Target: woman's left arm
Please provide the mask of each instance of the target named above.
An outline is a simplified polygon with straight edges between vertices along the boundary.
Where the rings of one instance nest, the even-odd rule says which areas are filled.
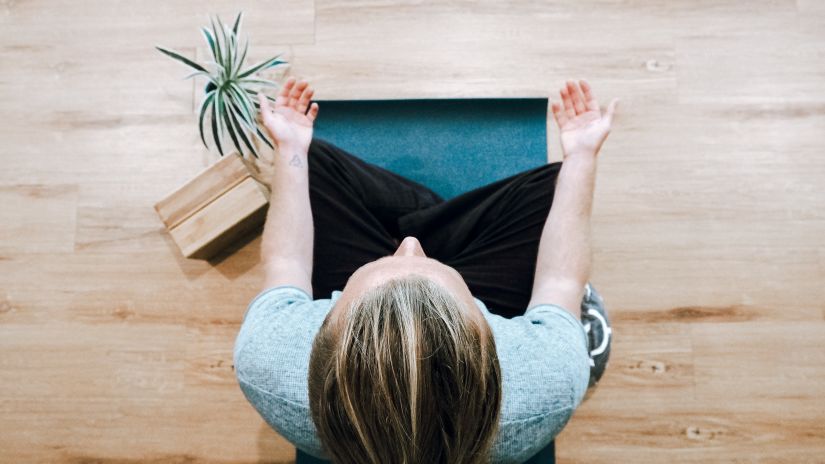
[[[290,285],[304,290],[312,297],[312,276],[314,229],[309,196],[308,161],[308,152],[313,130],[313,124],[319,109],[317,103],[309,104],[314,90],[303,80],[298,84],[292,76],[281,89],[273,107],[263,95],[259,95],[262,119],[265,127],[277,146],[277,150],[270,154],[271,168],[267,174],[270,181],[271,196],[262,241],[261,255],[265,270],[264,289],[277,286]]]

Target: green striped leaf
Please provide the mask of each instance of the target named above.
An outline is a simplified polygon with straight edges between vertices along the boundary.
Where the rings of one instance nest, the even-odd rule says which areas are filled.
[[[243,99],[250,110],[252,114],[251,120],[255,127],[255,131],[259,139],[261,139],[265,144],[271,148],[275,147],[270,141],[268,137],[261,129],[261,125],[258,123],[257,116],[259,109],[259,105],[257,99],[257,92],[244,91],[246,92],[240,92],[243,97]],[[270,98],[269,97],[264,94],[265,98]]]
[[[222,55],[222,59],[219,61],[224,70],[224,80],[228,80],[230,77],[229,72],[231,72],[232,66],[232,49],[226,35],[226,27],[221,21],[219,17],[217,17],[217,25],[219,26],[220,36],[223,46],[221,50]],[[221,43],[219,40],[219,48],[221,47]]]
[[[200,137],[204,145],[207,149],[209,148],[204,135],[204,122],[206,113],[208,112],[210,103],[214,100],[215,94],[214,90],[207,94],[202,103],[200,108],[199,115],[199,129]]]
[[[211,78],[211,74],[205,71],[197,71],[195,72],[190,74],[184,77],[183,80],[189,79],[194,77],[197,76],[202,75],[207,77],[210,78],[210,82],[212,80]]]
[[[256,137],[264,141],[267,145],[272,146],[267,139],[263,134],[256,119],[252,119],[254,120],[244,122],[247,128],[250,132],[252,134],[252,138]]]
[[[261,71],[285,62],[278,60],[279,55],[275,57],[268,60],[263,61],[247,69],[237,76],[238,80],[244,78],[259,71]]]
[[[243,15],[243,11],[239,12],[234,22],[234,24],[232,30],[235,35],[238,35],[239,33],[241,22],[242,17]]]
[[[218,113],[218,101],[220,98],[220,90],[217,90],[215,100],[212,105],[212,115],[211,122],[213,138],[220,155],[223,156],[222,140],[220,119]]]
[[[270,80],[260,79],[251,79],[247,78],[239,80],[240,84],[243,85],[249,84],[270,87],[280,87],[276,82]]]
[[[256,131],[258,138],[262,140],[265,144],[271,148],[274,148],[274,144],[270,141],[268,136],[261,130],[261,126],[257,122],[257,113],[259,110],[259,105],[257,96],[259,92],[246,89],[243,89],[244,93],[243,94],[247,102],[250,102],[255,109],[255,116],[253,119],[256,124]],[[263,94],[265,98],[274,101],[274,99],[264,94]]]
[[[159,46],[154,47],[161,52],[199,71],[208,72],[207,69],[195,62],[173,51],[163,48]]]
[[[220,41],[220,37],[218,36],[217,27],[213,18],[210,18],[212,28],[212,32],[215,42],[216,46],[215,63],[221,63],[223,60],[222,46]]]
[[[267,143],[270,147],[272,146],[261,131],[257,119],[257,110],[253,104],[251,98],[243,92],[235,91],[241,96],[240,100],[242,104],[243,115],[244,115],[243,121],[249,130]]]
[[[229,58],[227,64],[230,74],[228,79],[232,79],[238,56],[238,52],[236,40],[236,36],[232,32],[232,31],[227,28],[225,29],[227,40],[227,46]]]
[[[269,140],[268,136],[263,133],[259,127],[256,128],[256,129],[258,136],[265,144],[271,148],[274,148],[274,144]]]
[[[224,82],[225,80],[223,77],[225,71],[222,65],[219,63],[211,61],[206,61],[205,64],[214,66],[217,70],[211,74],[214,81],[218,84]]]
[[[238,72],[239,73],[247,54],[249,42],[248,43],[248,39],[245,43],[244,48],[239,60],[238,60],[235,68],[233,71],[233,76],[237,76]]]
[[[241,148],[232,123],[230,119],[230,108],[227,106],[225,101],[222,103],[223,107],[222,112],[227,131],[233,143],[236,148],[242,155],[243,151]]]
[[[233,104],[238,104],[243,111],[244,122],[254,122],[254,113],[253,109],[248,106],[246,101],[245,101],[243,93],[239,91],[235,85],[230,84],[227,88],[227,90],[231,95]]]
[[[253,145],[247,137],[245,131],[246,133],[247,128],[238,120],[243,121],[243,118],[240,114],[240,110],[236,106],[234,102],[229,105],[229,109],[231,112],[233,121],[238,134],[240,138],[248,148],[251,153],[252,153],[257,159],[258,155]],[[243,152],[240,153],[243,155]]]
[[[212,54],[213,59],[217,60],[216,47],[215,41],[210,31],[206,28],[202,26],[201,30]]]

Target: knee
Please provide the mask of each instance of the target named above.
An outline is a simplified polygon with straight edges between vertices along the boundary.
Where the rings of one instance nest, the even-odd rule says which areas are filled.
[[[328,166],[332,163],[339,163],[348,155],[344,150],[325,140],[313,137],[310,144],[308,152],[309,163],[310,167],[324,167]]]
[[[324,168],[329,163],[330,155],[330,150],[327,142],[326,142],[321,139],[313,138],[309,146],[308,153],[308,166],[311,171],[316,171],[320,168]]]
[[[528,184],[540,183],[542,186],[551,185],[555,185],[555,181],[559,174],[562,163],[560,162],[553,163],[549,163],[536,168],[532,172],[528,179]]]

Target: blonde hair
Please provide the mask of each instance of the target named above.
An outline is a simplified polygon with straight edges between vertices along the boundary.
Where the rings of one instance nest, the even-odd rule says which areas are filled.
[[[501,375],[493,336],[488,324],[467,314],[467,310],[445,288],[422,276],[413,274],[388,281],[367,291],[347,308],[341,308],[340,320],[333,323],[328,315],[315,338],[309,364],[308,384],[311,413],[321,441],[333,462],[350,464],[486,463],[498,427],[501,399]]]

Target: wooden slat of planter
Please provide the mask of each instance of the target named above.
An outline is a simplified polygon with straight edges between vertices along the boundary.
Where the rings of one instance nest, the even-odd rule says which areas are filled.
[[[171,235],[180,248],[183,255],[189,258],[209,258],[229,243],[263,222],[268,202],[262,186],[253,177],[248,177],[194,213],[176,226],[170,229]]]
[[[226,192],[250,176],[248,169],[238,155],[226,155],[214,164],[208,167],[184,185],[167,196],[156,204],[155,208],[165,225],[170,230],[179,225],[191,215],[204,207]]]

